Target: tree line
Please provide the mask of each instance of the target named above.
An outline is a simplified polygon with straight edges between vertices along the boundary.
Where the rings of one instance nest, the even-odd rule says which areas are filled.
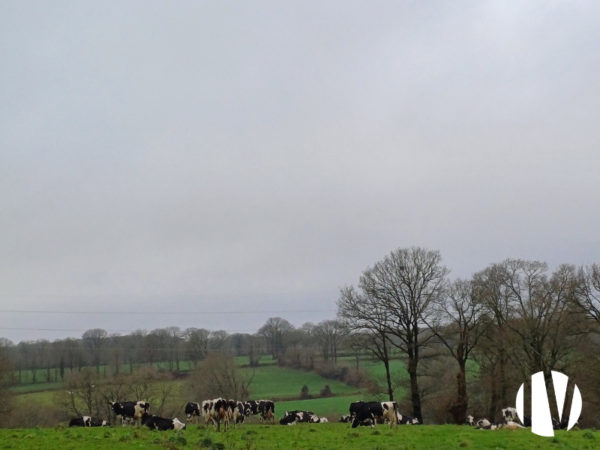
[[[431,359],[448,359],[454,362],[455,387],[445,406],[446,420],[463,424],[470,407],[467,380],[467,363],[472,359],[479,367],[476,389],[479,404],[475,406],[483,414],[493,417],[504,407],[514,404],[516,389],[534,373],[541,371],[550,379],[552,369],[570,375],[587,392],[588,408],[597,410],[599,389],[596,382],[600,367],[598,334],[600,322],[600,266],[596,264],[579,268],[565,263],[551,272],[545,262],[511,259],[494,264],[476,273],[469,279],[450,280],[439,251],[414,247],[393,251],[361,274],[358,285],[343,288],[338,303],[338,314],[352,333],[361,336],[386,367],[389,399],[394,399],[389,370],[389,350],[394,348],[403,353],[409,377],[409,394],[414,416],[422,420],[423,377],[432,366]],[[453,383],[441,383],[451,366],[445,365],[436,375],[437,382],[446,386]],[[554,417],[559,417],[554,404]]]
[[[5,381],[9,384],[33,383],[62,381],[66,374],[81,370],[86,367],[93,367],[98,374],[109,376],[130,373],[138,366],[153,366],[159,363],[164,369],[174,372],[182,372],[196,366],[211,353],[223,353],[235,356],[246,356],[248,366],[257,366],[261,355],[269,354],[276,360],[282,359],[289,348],[298,346],[317,349],[315,356],[327,360],[336,358],[340,341],[343,331],[339,322],[335,320],[327,320],[317,324],[307,323],[296,329],[289,321],[278,317],[268,319],[255,334],[229,333],[223,330],[210,331],[206,329],[190,328],[183,330],[175,326],[148,331],[138,330],[126,335],[109,334],[106,330],[98,328],[85,331],[81,338],[68,338],[51,341],[45,340],[25,341],[15,344],[4,338],[0,343],[0,348],[6,375]]]
[[[125,375],[141,365],[153,366],[160,362],[163,368],[176,374],[205,361],[209,355],[218,353],[247,357],[247,365],[256,367],[262,354],[270,354],[279,364],[310,370],[318,368],[324,376],[339,377],[349,359],[338,365],[339,355],[355,356],[356,370],[366,351],[385,367],[384,396],[400,403],[422,422],[424,411],[428,421],[463,423],[467,414],[474,413],[494,417],[501,408],[514,404],[516,389],[534,373],[542,370],[549,380],[552,369],[563,372],[576,382],[584,396],[584,411],[597,418],[600,411],[600,390],[596,382],[600,369],[600,265],[579,266],[562,265],[551,271],[545,262],[510,259],[489,265],[467,279],[451,279],[439,251],[415,247],[394,250],[362,272],[356,285],[342,287],[337,302],[337,318],[315,324],[307,323],[297,328],[281,317],[270,317],[254,335],[193,328],[182,330],[175,326],[148,331],[139,330],[126,335],[112,335],[101,329],[88,330],[78,339],[40,340],[15,344],[4,339],[0,346],[0,365],[5,368],[4,383],[61,381],[66,375],[91,366],[101,376]],[[390,365],[395,358],[403,361],[408,376],[399,380]],[[365,383],[364,376],[356,375],[357,384]]]

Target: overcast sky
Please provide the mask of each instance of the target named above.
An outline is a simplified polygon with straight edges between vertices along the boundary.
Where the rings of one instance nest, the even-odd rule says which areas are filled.
[[[282,316],[294,324],[333,318],[340,286],[356,283],[361,272],[395,248],[417,246],[440,250],[452,277],[466,277],[508,257],[581,265],[600,261],[600,2],[487,2],[215,1],[38,2],[0,1],[0,335],[15,340],[79,336],[90,327],[123,333],[172,325],[254,332],[269,316]],[[74,311],[78,314],[26,314],[20,311]],[[111,314],[79,314],[85,310]]]

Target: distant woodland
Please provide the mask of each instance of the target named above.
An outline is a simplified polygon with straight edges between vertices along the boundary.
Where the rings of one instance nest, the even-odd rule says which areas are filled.
[[[39,383],[67,383],[84,370],[100,380],[128,376],[145,367],[176,378],[190,377],[208,361],[214,365],[216,357],[235,358],[236,364],[247,367],[259,366],[261,355],[270,355],[276,365],[310,371],[351,384],[369,386],[373,382],[359,369],[364,358],[379,361],[385,370],[384,383],[372,393],[400,402],[416,418],[439,423],[464,423],[466,415],[474,411],[493,418],[501,408],[514,405],[516,390],[536,372],[542,371],[549,380],[553,370],[565,373],[581,390],[584,401],[582,421],[588,426],[600,427],[600,385],[600,265],[578,266],[564,264],[551,271],[545,262],[510,259],[488,266],[468,279],[451,279],[438,251],[414,247],[394,250],[358,275],[358,284],[341,288],[337,302],[337,317],[316,324],[310,323],[295,328],[286,318],[271,317],[253,334],[232,334],[219,330],[171,327],[152,330],[138,330],[126,335],[112,335],[102,329],[89,329],[79,339],[39,340],[15,344],[5,339],[0,342],[0,374],[2,378],[2,397],[9,398],[11,387]],[[389,363],[395,360],[401,360],[406,372],[400,392]]]

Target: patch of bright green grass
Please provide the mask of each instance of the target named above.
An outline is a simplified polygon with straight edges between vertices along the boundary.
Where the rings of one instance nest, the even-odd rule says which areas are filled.
[[[348,424],[329,423],[325,424],[299,424],[294,426],[245,424],[221,433],[203,425],[190,425],[182,432],[167,431],[163,432],[131,427],[95,428],[0,429],[0,447],[20,450],[39,449],[95,449],[172,448],[281,449],[346,449],[350,448],[381,449],[524,449],[597,449],[600,432],[588,430],[582,431],[558,431],[555,438],[545,438],[534,435],[528,429],[518,430],[478,430],[465,426],[444,425],[436,426],[395,426],[359,427],[353,430]]]

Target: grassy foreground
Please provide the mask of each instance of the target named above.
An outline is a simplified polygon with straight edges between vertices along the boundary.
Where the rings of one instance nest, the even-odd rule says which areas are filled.
[[[558,431],[556,438],[544,438],[533,435],[529,430],[500,430],[496,431],[478,430],[463,426],[444,425],[440,426],[400,426],[392,428],[382,425],[374,429],[367,427],[352,429],[346,424],[331,423],[327,424],[302,424],[291,426],[246,425],[220,433],[204,426],[190,425],[188,429],[178,433],[171,431],[165,432],[151,431],[144,428],[125,427],[84,429],[45,428],[27,429],[0,429],[0,448],[21,449],[104,449],[163,448],[175,449],[200,448],[223,449],[339,449],[357,448],[364,449],[452,449],[456,448],[491,449],[597,449],[600,445],[600,432],[587,430],[577,431]]]

